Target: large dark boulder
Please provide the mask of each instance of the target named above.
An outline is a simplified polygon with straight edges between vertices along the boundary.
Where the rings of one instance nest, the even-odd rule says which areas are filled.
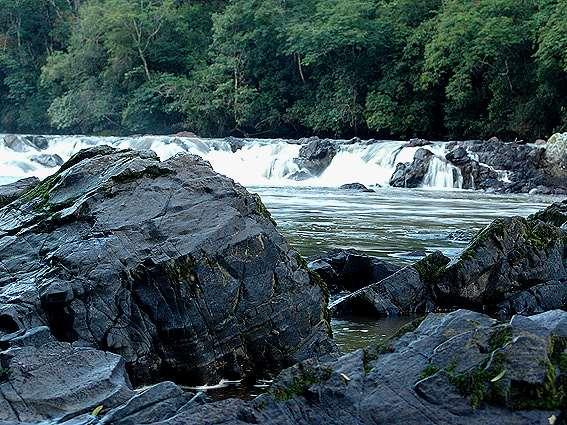
[[[437,303],[447,306],[466,306],[504,315],[516,313],[532,314],[554,308],[567,308],[567,230],[565,226],[567,219],[567,201],[563,201],[527,218],[517,217],[498,219],[481,231],[461,254],[449,264],[434,282],[434,291],[437,297]]]
[[[300,171],[294,176],[291,178],[301,179],[305,179],[306,172],[309,177],[316,177],[322,174],[329,165],[339,150],[338,146],[333,141],[326,139],[320,139],[316,138],[312,139],[305,144],[301,146],[298,157],[294,160],[300,168]]]
[[[394,172],[389,182],[390,186],[397,187],[415,188],[421,186],[429,168],[430,163],[434,156],[432,152],[424,148],[420,148],[416,152],[412,163],[398,163]]]
[[[30,190],[37,186],[40,182],[39,178],[33,177],[28,177],[9,184],[0,186],[0,208],[5,206],[12,202],[25,192]]]
[[[559,423],[565,418],[567,385],[563,362],[563,335],[567,312],[558,311],[544,317],[517,317],[509,322],[499,322],[485,315],[464,310],[460,310],[447,314],[430,314],[424,320],[398,332],[392,339],[345,355],[337,360],[328,362],[306,361],[282,372],[267,393],[251,401],[231,400],[209,403],[190,403],[179,410],[170,418],[162,418],[164,424],[190,423],[201,424],[256,424],[301,425],[324,424],[348,425],[377,424],[429,425],[438,424],[470,425],[505,424],[525,425]]]
[[[332,257],[311,263],[310,267],[321,275],[331,289],[349,289],[351,293],[334,300],[331,304],[332,314],[337,317],[359,315],[379,317],[403,315],[458,308],[468,308],[493,314],[502,317],[508,317],[514,314],[533,314],[555,309],[567,309],[567,200],[556,204],[527,218],[517,217],[498,219],[477,234],[461,254],[451,261],[439,252],[434,253],[411,265],[364,286],[345,285],[332,262]],[[367,283],[368,280],[354,278],[355,282]]]
[[[308,264],[310,270],[317,273],[325,282],[331,293],[336,293],[344,291],[356,291],[391,275],[400,269],[400,267],[385,261],[377,257],[368,255],[360,251],[353,249],[333,249],[327,253],[318,257]]]
[[[89,345],[121,355],[125,359],[130,376],[136,383],[171,377],[188,382],[218,382],[221,378],[246,376],[267,369],[277,369],[296,361],[332,350],[327,319],[327,290],[320,280],[313,278],[300,257],[277,231],[269,214],[259,199],[231,180],[214,172],[208,163],[195,156],[182,154],[162,163],[152,151],[120,150],[103,146],[78,152],[59,171],[0,211],[0,335],[47,324],[57,340],[78,345]]]

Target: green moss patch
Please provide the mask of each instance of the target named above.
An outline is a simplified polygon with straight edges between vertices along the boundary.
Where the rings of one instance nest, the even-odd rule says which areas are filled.
[[[0,367],[0,383],[7,382],[11,374],[11,371],[7,368]]]
[[[435,365],[430,363],[423,370],[420,375],[420,380],[425,379],[434,375],[441,370],[440,369],[439,367]]]
[[[416,262],[413,267],[418,273],[422,282],[428,283],[432,283],[436,282],[445,270],[445,268],[450,261],[450,259],[439,252],[436,252]]]
[[[275,226],[277,226],[277,224],[273,218],[272,218],[271,214],[265,206],[262,201],[259,195],[254,193],[252,195],[254,199],[256,205],[255,206],[255,210],[257,214],[267,219]]]
[[[283,401],[292,399],[296,397],[304,395],[311,386],[320,383],[327,381],[330,377],[332,373],[332,369],[320,368],[311,368],[305,367],[300,364],[298,368],[297,373],[289,384],[285,386],[277,386],[272,388],[271,391],[272,395],[278,400]]]
[[[502,347],[512,341],[512,328],[508,325],[503,325],[497,329],[490,337],[489,342],[490,351],[494,351]]]

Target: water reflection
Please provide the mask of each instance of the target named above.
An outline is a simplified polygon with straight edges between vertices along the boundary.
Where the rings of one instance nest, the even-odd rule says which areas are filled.
[[[506,196],[469,191],[443,191],[385,188],[379,188],[376,193],[362,193],[326,188],[278,188],[254,187],[249,190],[258,192],[277,223],[280,230],[297,250],[308,257],[334,247],[343,248],[353,247],[399,263],[411,263],[426,253],[439,250],[450,256],[458,254],[466,245],[472,235],[496,218],[515,215],[526,216],[545,207],[558,199],[549,196],[515,195]]]
[[[415,319],[414,317],[392,317],[376,319],[377,318],[354,317],[350,317],[346,319],[333,319],[331,324],[335,341],[343,353],[350,352],[358,349],[367,347],[370,343],[376,343],[389,338],[397,332],[399,328]]]

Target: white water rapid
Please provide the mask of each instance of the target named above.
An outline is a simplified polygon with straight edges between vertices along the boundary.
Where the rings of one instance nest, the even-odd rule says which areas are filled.
[[[65,161],[73,154],[85,148],[97,145],[109,145],[119,148],[152,149],[163,160],[182,152],[186,152],[198,155],[209,161],[215,170],[246,186],[295,186],[336,187],[346,183],[358,182],[370,186],[376,185],[387,186],[397,164],[401,162],[411,162],[418,147],[406,147],[407,141],[379,141],[372,143],[340,143],[340,149],[329,165],[320,176],[301,181],[294,180],[291,176],[301,170],[295,160],[299,155],[301,145],[280,139],[245,139],[242,147],[234,151],[228,139],[208,139],[165,136],[111,137],[69,136],[44,136],[48,144],[40,150],[30,143],[8,146],[4,135],[0,135],[0,185],[22,178],[32,176],[44,178],[56,171],[56,167],[42,165],[38,159],[40,155],[44,158],[56,155]],[[435,154],[423,183],[424,188],[445,189],[460,188],[463,182],[458,169],[445,160],[445,143],[439,142],[424,147]],[[25,136],[18,136],[23,141]]]

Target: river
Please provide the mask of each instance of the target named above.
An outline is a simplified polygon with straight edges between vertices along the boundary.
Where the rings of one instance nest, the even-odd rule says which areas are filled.
[[[80,136],[47,136],[48,146],[40,151],[26,145],[17,152],[3,145],[0,136],[0,184],[33,175],[44,178],[57,170],[36,162],[37,155],[58,155],[63,161],[84,147],[106,144],[121,148],[136,148],[153,149],[163,160],[182,152],[197,154],[208,160],[217,171],[227,175],[260,195],[282,232],[299,252],[308,258],[332,248],[355,248],[399,264],[407,264],[422,257],[427,253],[439,250],[449,256],[455,256],[465,247],[473,234],[497,217],[518,215],[526,216],[548,205],[557,198],[546,196],[522,195],[501,195],[458,189],[459,182],[452,166],[443,160],[444,143],[437,143],[428,148],[436,154],[436,161],[430,171],[423,189],[403,189],[387,187],[388,180],[398,161],[411,161],[416,149],[404,147],[406,142],[388,141],[372,144],[345,144],[322,175],[318,178],[299,182],[288,177],[299,169],[294,160],[299,151],[300,145],[280,140],[250,140],[237,151],[224,139],[184,139],[161,136],[121,138],[103,138]],[[368,342],[387,338],[411,318],[374,320],[360,317],[347,320],[332,320],[335,338],[342,351],[349,351],[366,346]],[[229,395],[248,396],[262,391],[268,383],[260,382],[250,389],[233,382],[224,382],[212,390],[221,398]],[[350,182],[361,182],[375,188],[373,193],[340,190],[338,185]]]

